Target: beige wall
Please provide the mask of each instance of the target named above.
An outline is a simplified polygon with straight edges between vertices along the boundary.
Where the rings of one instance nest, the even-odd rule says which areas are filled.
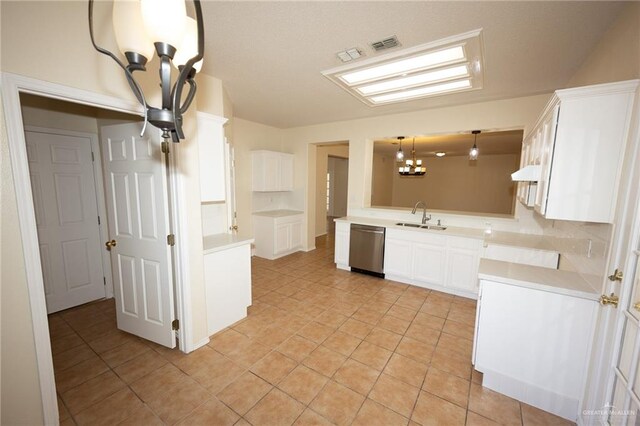
[[[508,215],[513,214],[514,200],[514,184],[510,178],[510,174],[519,168],[519,154],[504,154],[502,155],[482,155],[476,162],[470,162],[466,156],[449,156],[441,158],[431,157],[422,159],[427,171],[426,175],[419,177],[400,176],[396,170],[393,158],[384,158],[384,163],[374,155],[374,177],[372,185],[372,205],[410,208],[419,200],[425,201],[429,209],[482,213],[504,214]],[[378,200],[386,197],[387,204],[373,204],[374,199]],[[382,179],[383,173],[387,180]],[[381,166],[381,170],[375,169]]]
[[[371,206],[392,206],[394,174],[396,173],[397,165],[394,158],[387,155],[374,153],[373,157],[372,172],[372,179],[371,202]]]
[[[135,100],[121,71],[112,60],[96,52],[88,41],[87,2],[65,1],[1,1],[0,6],[1,70],[121,99]],[[7,142],[2,138],[2,279],[0,290],[2,294],[2,343],[1,354],[2,424],[38,424],[42,422],[41,402],[30,312],[22,254],[22,246],[15,208],[15,194],[7,152]],[[190,215],[187,219],[190,268],[191,301],[193,310],[192,339],[194,343],[207,337],[207,328],[202,259],[202,234],[199,183],[198,145],[194,143],[197,132],[194,114],[196,108],[192,107],[185,118],[185,131],[189,138],[174,151],[179,157],[180,171],[185,179],[184,193]],[[116,51],[110,22],[111,2],[96,2],[95,27],[100,44]],[[225,105],[216,98],[224,96],[215,80],[203,83],[206,89],[198,92],[196,103],[202,103],[204,111],[220,115]],[[153,60],[148,66],[151,72],[137,75],[151,103],[157,103],[157,60]],[[0,119],[0,127],[5,130],[4,113]]]
[[[349,152],[348,146],[336,146],[325,145],[316,147],[316,169],[315,173],[316,177],[315,182],[316,188],[315,234],[317,236],[326,234],[326,218],[327,214],[326,209],[326,180],[328,161],[329,155],[344,158],[348,158]]]

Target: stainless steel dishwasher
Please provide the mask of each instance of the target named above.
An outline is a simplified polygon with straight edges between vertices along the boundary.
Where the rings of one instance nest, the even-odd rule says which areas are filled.
[[[385,231],[385,227],[380,227],[356,224],[351,224],[350,233],[349,265],[352,271],[368,273],[380,277],[384,277],[383,265],[384,263],[384,251]]]

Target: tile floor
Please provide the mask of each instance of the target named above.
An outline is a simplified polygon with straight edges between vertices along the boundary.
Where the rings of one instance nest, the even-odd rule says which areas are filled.
[[[253,304],[246,319],[213,336],[209,345],[187,355],[155,345],[116,329],[113,300],[97,302],[49,316],[61,425],[114,424],[147,425],[160,424],[207,425],[386,425],[562,425],[571,423],[481,387],[481,377],[470,364],[475,306],[475,301],[335,269],[333,262],[333,241],[331,236],[318,239],[316,250],[271,261],[253,258]]]

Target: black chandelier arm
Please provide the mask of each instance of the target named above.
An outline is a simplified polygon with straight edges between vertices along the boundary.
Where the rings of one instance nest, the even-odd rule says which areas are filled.
[[[148,111],[147,103],[141,88],[133,76],[131,71],[118,57],[108,50],[97,45],[95,41],[93,29],[93,6],[94,0],[89,0],[88,5],[88,14],[90,38],[93,46],[98,52],[110,57],[122,68],[129,84],[136,97],[143,107],[144,113],[144,124],[141,132],[141,136],[145,132],[147,123],[147,109]]]
[[[193,83],[189,80],[193,80],[193,67],[198,61],[202,60],[204,53],[204,29],[203,16],[201,8],[200,0],[193,0],[196,18],[198,33],[197,32],[198,51],[197,55],[189,59],[183,68],[181,69],[173,91],[172,98],[173,108],[172,108],[177,135],[180,139],[184,138],[184,134],[182,130],[182,115],[192,101],[195,94],[195,80]],[[190,86],[190,91],[182,108],[180,104],[184,85],[188,82]]]

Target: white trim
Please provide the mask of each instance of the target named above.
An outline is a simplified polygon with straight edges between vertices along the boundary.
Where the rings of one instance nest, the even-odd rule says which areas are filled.
[[[427,289],[434,290],[453,295],[471,299],[476,300],[479,298],[477,292],[472,292],[459,289],[452,287],[448,287],[435,284],[427,283],[409,278],[386,273],[384,279],[393,281],[400,282]],[[338,264],[337,267],[341,269],[344,269],[342,264]]]
[[[20,93],[27,93],[131,114],[142,115],[142,107],[134,102],[75,88],[9,73],[2,73],[1,86],[11,165],[14,182],[23,250],[33,329],[44,424],[58,424],[59,420],[49,330],[47,317],[40,255],[38,247],[38,241],[26,150],[20,100]],[[180,334],[189,337],[190,321],[190,305],[186,305],[188,310],[178,309],[178,317],[183,325]],[[183,300],[189,300],[188,288],[187,284],[183,287],[177,284],[176,294]],[[181,259],[189,259],[182,252]],[[186,224],[182,223],[180,229],[185,228]],[[186,211],[182,205],[182,211]]]
[[[200,341],[193,344],[191,348],[192,351],[194,351],[206,345],[210,342],[210,338],[208,336]]]
[[[109,241],[107,221],[107,214],[104,190],[104,178],[102,166],[101,152],[99,144],[99,136],[95,133],[81,132],[63,129],[46,128],[37,126],[25,125],[23,130],[34,132],[68,136],[72,136],[90,139],[91,149],[94,155],[93,168],[95,183],[95,190],[98,212],[101,219],[100,223],[98,227],[100,235],[100,241]],[[105,298],[113,298],[114,294],[110,255],[106,250],[100,250],[102,259],[103,275],[106,281],[105,292]]]

